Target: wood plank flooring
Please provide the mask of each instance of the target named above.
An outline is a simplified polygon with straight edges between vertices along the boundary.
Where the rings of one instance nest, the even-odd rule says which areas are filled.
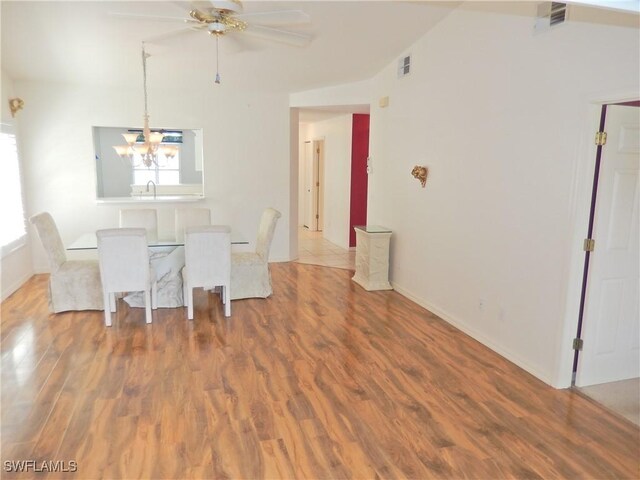
[[[36,276],[2,304],[0,347],[2,366],[1,414],[2,478],[73,478],[77,479],[188,478],[258,479],[397,478],[639,479],[640,475],[640,429],[573,392],[552,389],[396,292],[366,292],[350,280],[351,271],[294,263],[272,264],[274,295],[266,300],[233,301],[232,317],[225,319],[217,296],[196,290],[194,321],[188,321],[183,309],[158,309],[151,325],[144,324],[144,310],[129,308],[120,301],[113,328],[104,328],[102,312],[47,313],[47,276]],[[40,470],[44,461],[77,462],[77,472],[7,473],[5,461],[34,460]]]

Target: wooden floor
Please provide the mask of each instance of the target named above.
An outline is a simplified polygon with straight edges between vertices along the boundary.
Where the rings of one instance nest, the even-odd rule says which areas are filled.
[[[158,310],[151,325],[144,324],[144,309],[130,309],[121,302],[113,328],[105,328],[101,311],[47,315],[46,276],[36,276],[2,304],[1,336],[2,374],[2,468],[6,470],[6,461],[35,460],[39,469],[45,461],[77,462],[77,473],[2,473],[2,478],[155,478],[285,478],[289,479],[366,478],[587,479],[640,478],[640,429],[572,391],[555,391],[394,291],[368,293],[350,281],[350,271],[288,262],[272,265],[274,295],[268,300],[233,301],[231,318],[224,319],[217,296],[196,292],[194,321],[187,321],[183,309]]]

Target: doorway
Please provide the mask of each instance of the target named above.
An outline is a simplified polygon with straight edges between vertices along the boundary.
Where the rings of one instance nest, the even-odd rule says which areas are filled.
[[[318,139],[311,141],[306,141],[304,150],[305,160],[305,175],[304,226],[310,231],[323,231],[324,179],[324,140]]]
[[[638,219],[640,212],[640,190],[639,175],[640,153],[640,112],[635,101],[628,104],[603,105],[599,130],[607,134],[606,140],[600,135],[594,174],[589,225],[585,250],[585,261],[576,348],[573,369],[576,387],[583,393],[638,423],[640,419],[640,316],[638,309],[639,295],[639,248]]]

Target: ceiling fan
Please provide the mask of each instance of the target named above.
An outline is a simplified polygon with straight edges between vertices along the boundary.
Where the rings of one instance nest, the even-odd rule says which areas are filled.
[[[310,16],[301,10],[287,10],[250,13],[243,13],[243,7],[240,0],[211,0],[209,1],[171,2],[188,11],[188,16],[184,17],[161,16],[141,14],[113,13],[109,15],[142,20],[181,22],[186,24],[185,28],[156,36],[144,40],[150,43],[187,33],[195,31],[204,31],[217,38],[228,34],[232,37],[239,33],[300,47],[308,45],[312,38],[309,34],[284,30],[273,27],[310,24]]]
[[[312,39],[311,35],[274,28],[278,26],[310,24],[310,16],[301,10],[290,10],[243,13],[243,8],[240,0],[210,0],[208,1],[171,2],[188,11],[188,17],[177,17],[120,13],[113,13],[109,15],[140,20],[180,21],[187,24],[186,28],[165,33],[142,41],[150,43],[156,42],[187,33],[202,31],[207,32],[216,38],[216,70],[215,83],[220,84],[218,44],[219,37],[231,34],[230,38],[235,38],[236,33],[252,36],[300,47],[307,46]]]

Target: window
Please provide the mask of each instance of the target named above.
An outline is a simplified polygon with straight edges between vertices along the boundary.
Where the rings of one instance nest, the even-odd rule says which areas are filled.
[[[133,161],[134,165],[133,172],[134,177],[132,182],[136,185],[146,185],[150,180],[159,185],[176,185],[180,184],[180,147],[174,158],[167,158],[159,150],[158,155],[158,165],[153,164],[148,168],[142,164],[141,158],[139,154],[135,152]]]
[[[10,125],[2,124],[0,131],[0,202],[2,215],[0,233],[0,245],[3,256],[18,246],[24,243],[26,233],[21,185],[19,160],[15,135]]]

